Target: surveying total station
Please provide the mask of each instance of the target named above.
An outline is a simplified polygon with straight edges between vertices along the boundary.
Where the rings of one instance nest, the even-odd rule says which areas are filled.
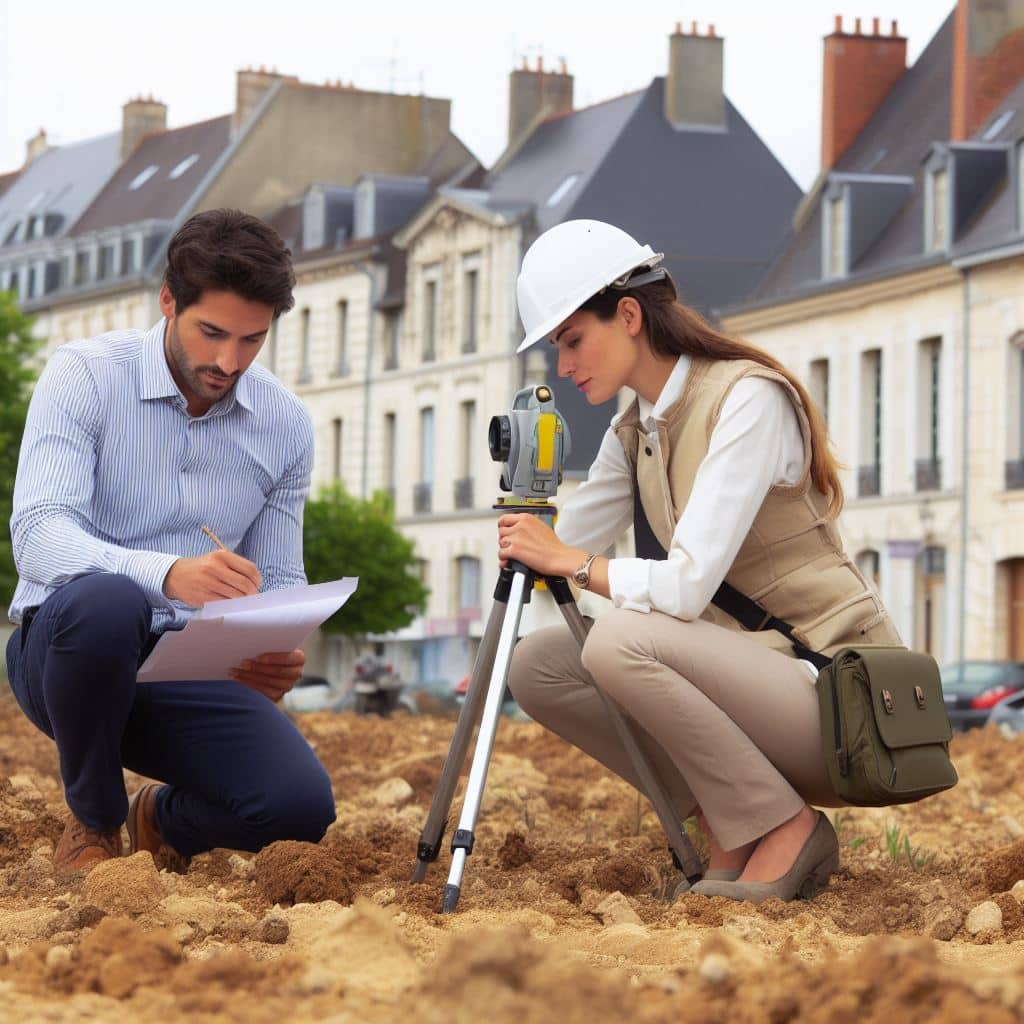
[[[546,583],[576,641],[583,647],[589,627],[578,608],[566,579],[555,576],[538,577],[529,567],[512,559],[500,570],[491,608],[455,731],[420,839],[411,881],[423,882],[428,865],[438,857],[457,783],[474,728],[480,723],[460,817],[451,841],[452,861],[443,899],[443,913],[454,912],[460,895],[463,871],[476,839],[474,833],[522,611],[536,583]],[[499,512],[527,513],[543,517],[552,525],[557,509],[548,502],[556,493],[570,448],[570,435],[554,404],[552,390],[544,384],[517,391],[510,415],[492,417],[488,433],[490,456],[502,465],[500,487],[512,497],[499,497],[493,507]],[[613,702],[598,690],[607,712],[667,836],[674,860],[691,884],[701,877],[702,865],[629,723]]]

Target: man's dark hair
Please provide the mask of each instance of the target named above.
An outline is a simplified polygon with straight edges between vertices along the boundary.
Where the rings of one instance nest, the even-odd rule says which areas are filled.
[[[233,209],[215,209],[195,214],[174,234],[168,245],[165,281],[174,299],[177,314],[197,302],[204,291],[230,291],[247,300],[260,302],[273,307],[275,319],[294,305],[292,292],[295,282],[290,252],[274,229],[254,216]]]

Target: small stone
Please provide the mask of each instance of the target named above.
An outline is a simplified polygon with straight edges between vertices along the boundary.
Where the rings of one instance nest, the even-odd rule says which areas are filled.
[[[70,963],[72,956],[71,950],[64,946],[53,946],[47,951],[45,959],[47,967],[51,970],[57,970],[65,965]]]
[[[371,795],[372,799],[379,805],[387,807],[399,807],[411,800],[415,794],[413,789],[407,781],[398,777],[394,777],[387,780],[378,786]]]
[[[731,967],[729,961],[722,953],[709,953],[703,959],[699,968],[699,975],[711,985],[720,985],[728,981],[731,975]]]
[[[290,931],[288,922],[283,915],[273,914],[267,914],[257,925],[252,936],[258,941],[270,944],[282,944],[286,942]]]
[[[231,854],[229,857],[229,862],[234,873],[243,878],[249,877],[253,873],[254,867],[252,859],[242,857],[238,854]]]
[[[625,923],[634,924],[642,924],[641,918],[633,909],[622,892],[617,891],[610,894],[596,906],[593,912],[606,926]]]
[[[1009,891],[1011,896],[1020,904],[1024,904],[1024,879],[1023,879],[1016,882]]]
[[[1018,822],[1016,818],[1010,815],[1003,815],[999,820],[1006,830],[1012,839],[1018,839],[1024,837],[1024,827]]]
[[[943,907],[928,924],[924,933],[930,938],[941,941],[951,941],[963,924],[963,913],[951,907]]]
[[[1002,932],[1002,911],[994,901],[985,901],[974,907],[967,916],[965,926],[968,933],[975,936],[983,933]]]
[[[387,906],[395,900],[397,893],[395,888],[391,887],[388,887],[375,891],[370,898],[372,902],[380,906]]]

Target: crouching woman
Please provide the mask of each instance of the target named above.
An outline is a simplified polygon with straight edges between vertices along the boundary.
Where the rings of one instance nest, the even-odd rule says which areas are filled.
[[[570,378],[593,405],[611,400],[624,386],[636,394],[626,411],[612,419],[586,481],[563,506],[555,532],[532,515],[506,514],[499,521],[499,560],[518,560],[541,573],[566,576],[615,605],[594,623],[582,652],[565,626],[536,631],[519,643],[511,664],[510,688],[528,714],[638,787],[638,780],[596,693],[595,684],[628,716],[680,819],[699,813],[711,856],[697,893],[754,901],[814,895],[838,868],[838,842],[829,820],[812,806],[837,806],[826,772],[814,682],[818,670],[778,631],[749,632],[711,600],[724,580],[795,630],[808,649],[827,655],[850,643],[899,643],[898,635],[877,595],[844,551],[836,524],[843,494],[822,419],[797,378],[767,353],[719,332],[677,300],[675,286],[653,251],[610,224],[573,220],[543,233],[526,254],[518,284],[519,310],[527,333],[519,351],[543,339],[556,347],[559,376]],[[651,537],[643,558],[601,556],[635,522],[638,538]]]

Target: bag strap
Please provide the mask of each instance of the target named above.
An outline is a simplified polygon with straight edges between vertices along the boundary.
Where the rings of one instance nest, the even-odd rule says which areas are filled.
[[[774,616],[753,600],[729,584],[723,581],[710,601],[737,620],[747,630],[752,632],[774,630],[784,635],[790,642],[797,657],[810,662],[820,670],[830,665],[832,659],[807,647],[796,635],[796,630],[791,624]],[[655,560],[667,560],[667,552],[655,535],[643,507],[635,474],[633,479],[634,527],[637,557]]]

